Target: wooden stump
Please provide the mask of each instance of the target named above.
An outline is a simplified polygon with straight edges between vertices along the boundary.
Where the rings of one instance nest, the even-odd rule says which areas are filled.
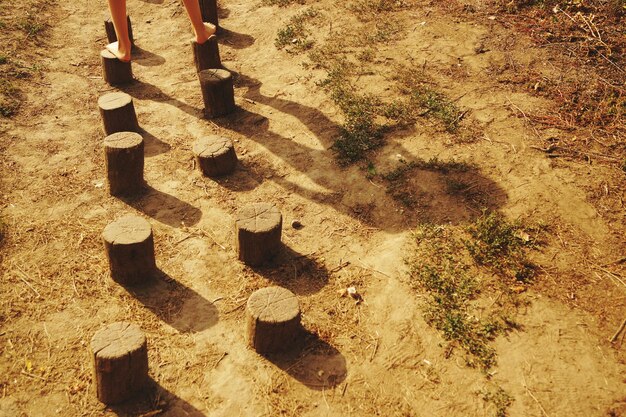
[[[214,24],[219,32],[218,14],[217,1],[215,0],[199,0],[199,3],[201,11],[202,19],[204,22],[208,22]]]
[[[124,131],[137,132],[139,128],[133,102],[131,96],[122,92],[112,92],[99,97],[98,102],[100,113],[103,123],[104,131],[106,135]]]
[[[145,335],[137,325],[125,322],[115,322],[98,331],[93,337],[91,341],[95,385],[98,399],[105,404],[116,404],[129,399],[146,387],[149,381],[148,372],[148,366],[147,343]]]
[[[118,59],[112,52],[107,49],[105,49],[100,52],[104,80],[111,85],[119,85],[131,83],[133,80],[131,62],[124,62]]]
[[[209,69],[203,70],[198,73],[202,91],[203,99],[205,107],[204,111],[207,118],[218,117],[229,113],[235,110],[234,91],[232,76],[229,71],[221,69]]]
[[[117,132],[105,138],[104,143],[106,170],[110,194],[115,196],[122,195],[133,195],[138,193],[143,188],[144,182],[143,176],[144,164],[144,141],[140,134],[132,132]]]
[[[104,22],[105,30],[107,37],[108,43],[112,43],[117,41],[117,34],[116,34],[113,22],[109,15]],[[127,21],[129,38],[133,47],[134,45],[134,40],[132,27],[130,18],[127,14]]]
[[[150,223],[141,217],[130,215],[126,215],[106,226],[102,235],[110,269],[112,279],[120,284],[130,286],[145,283],[153,279],[157,273],[155,258],[153,235]]]
[[[237,164],[237,157],[232,143],[230,139],[214,135],[201,138],[194,144],[193,149],[198,166],[203,174],[210,177],[214,177],[228,174],[234,171]]]
[[[237,215],[235,224],[236,226],[236,232],[238,259],[248,265],[254,266],[259,265],[273,257],[281,249],[281,239],[282,217],[281,213],[274,205],[267,203],[255,203],[243,207]]]
[[[191,42],[196,70],[198,72],[207,69],[218,69],[222,67],[219,52],[217,38],[214,34],[204,43],[200,44],[193,40]]]
[[[296,348],[302,335],[300,306],[297,297],[290,291],[281,287],[270,287],[255,291],[248,300],[246,309],[247,325],[247,331],[249,346],[256,350],[259,354],[266,354]]]

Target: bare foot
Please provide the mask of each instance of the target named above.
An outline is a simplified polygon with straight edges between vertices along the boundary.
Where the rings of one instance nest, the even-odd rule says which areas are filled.
[[[106,48],[108,50],[116,56],[120,61],[125,62],[130,62],[131,58],[130,47],[127,51],[118,44],[120,43],[116,41],[107,45]]]
[[[203,33],[196,34],[196,41],[198,44],[202,44],[208,40],[210,36],[214,35],[216,31],[216,26],[212,24],[207,22],[203,22],[204,29]]]

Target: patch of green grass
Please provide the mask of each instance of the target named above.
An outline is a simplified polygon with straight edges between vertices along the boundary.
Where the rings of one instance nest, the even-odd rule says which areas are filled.
[[[42,33],[45,28],[45,24],[40,21],[38,17],[30,13],[18,23],[18,27],[24,31],[28,37],[32,38],[36,38],[40,33]]]
[[[416,246],[415,255],[408,260],[410,271],[410,284],[413,289],[426,294],[424,316],[428,324],[440,331],[444,339],[450,341],[450,348],[459,347],[465,351],[468,366],[477,366],[486,371],[493,367],[497,360],[496,350],[489,344],[495,337],[521,327],[513,317],[515,310],[524,304],[517,291],[518,285],[512,285],[507,274],[476,262],[471,248],[487,246],[486,241],[492,242],[490,249],[484,251],[492,256],[496,256],[499,262],[508,265],[525,258],[525,241],[520,247],[513,239],[519,239],[516,233],[511,233],[512,226],[504,221],[501,215],[486,214],[467,226],[420,225],[414,233]],[[505,398],[500,393],[495,393],[490,399],[500,401]]]
[[[292,17],[286,27],[278,31],[276,40],[275,41],[275,45],[279,50],[284,48],[291,53],[298,53],[303,52],[309,49],[313,46],[313,40],[308,38],[309,33],[306,27],[306,23],[320,14],[314,9],[309,9]]]
[[[376,97],[369,95],[362,95],[355,92],[355,88],[350,83],[347,69],[351,66],[344,61],[338,60],[334,66],[328,69],[328,78],[317,84],[329,92],[332,99],[339,108],[345,119],[339,130],[339,134],[331,148],[334,150],[341,165],[348,165],[363,160],[370,151],[380,147],[384,144],[384,134],[387,129],[385,125],[380,124],[376,120],[381,111],[381,103]]]
[[[490,321],[485,322],[478,319],[473,313],[471,301],[480,293],[480,283],[463,256],[465,252],[462,243],[455,234],[454,229],[441,226],[425,225],[416,230],[415,236],[420,256],[411,266],[411,284],[414,289],[425,291],[428,297],[424,315],[427,322],[441,332],[444,338],[461,347],[468,355],[467,363],[471,366],[479,366],[486,371],[496,364],[496,352],[488,343],[503,326],[496,326]],[[493,331],[485,331],[486,327]]]
[[[410,68],[401,68],[397,70],[396,80],[398,83],[399,93],[407,99],[396,105],[396,111],[402,113],[402,117],[406,119],[415,119],[418,117],[430,116],[440,121],[447,132],[451,133],[455,133],[459,130],[460,124],[467,111],[461,110],[455,103],[433,87],[433,83],[421,70],[417,70]]]
[[[411,96],[411,101],[427,110],[422,114],[430,114],[434,117],[442,122],[446,131],[453,133],[458,132],[459,124],[464,114],[458,107],[441,93],[429,88],[415,88]]]
[[[12,82],[7,79],[0,79],[0,115],[4,117],[9,117],[15,114],[19,108],[22,100],[20,91]]]
[[[375,122],[377,112],[378,102],[374,97],[370,96],[359,95],[346,89],[340,88],[333,91],[332,96],[334,101],[338,104],[346,119],[340,130],[340,134],[331,148],[338,154],[341,163],[348,164],[356,162],[363,159],[368,152],[381,146],[384,144],[384,135],[385,127]]]
[[[513,402],[514,398],[498,385],[493,391],[489,390],[485,390],[481,391],[482,398],[485,402],[492,403],[495,408],[495,417],[508,417],[508,409]]]
[[[531,247],[537,243],[537,238],[532,236],[528,232],[535,233],[540,229],[528,227],[525,231],[519,223],[508,222],[503,215],[497,212],[484,213],[473,223],[466,228],[473,239],[466,241],[466,246],[471,256],[477,264],[489,267],[514,278],[521,282],[528,282],[533,278],[535,271],[535,266],[526,258],[524,248]]]
[[[369,18],[373,18],[380,15],[380,14],[397,11],[407,8],[411,2],[407,0],[357,0],[349,5],[349,9],[362,19]]]

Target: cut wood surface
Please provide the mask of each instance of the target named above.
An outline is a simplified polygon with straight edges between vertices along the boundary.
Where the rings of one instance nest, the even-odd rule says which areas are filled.
[[[121,92],[113,92],[102,95],[98,100],[98,104],[104,130],[107,135],[124,131],[137,132],[139,128],[132,98],[128,94]]]
[[[243,262],[249,265],[258,265],[272,258],[279,250],[281,246],[282,216],[277,207],[269,203],[253,203],[242,208],[236,216],[236,231],[238,258]]]
[[[235,168],[237,164],[237,157],[231,140],[227,138],[215,135],[212,135],[201,138],[194,144],[193,149],[199,167],[203,174],[210,177],[219,176],[231,173]]]
[[[150,223],[141,217],[133,215],[126,215],[107,225],[102,235],[109,264],[112,279],[123,285],[135,285],[144,283],[154,278],[156,271],[153,236]]]
[[[263,354],[287,350],[296,347],[298,338],[302,335],[300,322],[301,316],[298,298],[290,291],[281,287],[269,287],[255,291],[248,300],[246,309],[247,319],[247,329],[249,345],[259,353]]]
[[[104,141],[105,159],[105,165],[110,195],[133,195],[140,192],[144,184],[143,176],[144,166],[144,141],[140,134],[133,132],[118,132],[106,137]]]
[[[112,52],[107,49],[103,49],[100,53],[104,80],[109,84],[113,86],[127,84],[133,81],[132,67],[131,62],[124,62],[118,59]]]
[[[222,69],[209,69],[203,70],[198,73],[205,107],[204,112],[206,117],[210,118],[222,116],[232,112],[235,108],[234,95],[234,90],[232,76],[229,71]]]
[[[130,399],[140,391],[145,388],[149,381],[148,370],[147,339],[137,324],[125,322],[117,322],[109,325],[100,330],[92,337],[91,344],[95,384],[98,399],[105,404],[116,404]]]

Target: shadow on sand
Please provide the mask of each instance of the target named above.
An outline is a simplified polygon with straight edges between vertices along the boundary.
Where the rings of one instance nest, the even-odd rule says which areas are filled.
[[[161,320],[181,332],[197,332],[205,330],[215,325],[219,319],[219,313],[214,304],[207,300],[195,291],[167,275],[164,271],[159,270],[155,279],[151,282],[141,286],[125,287],[126,291],[140,302]]]
[[[288,289],[298,295],[310,295],[318,292],[325,287],[329,280],[330,273],[324,266],[322,262],[317,261],[313,254],[307,255],[299,253],[283,244],[281,250],[272,260],[261,266],[251,267],[255,272],[271,281],[277,285]]]
[[[198,223],[202,215],[201,210],[169,194],[157,190],[149,185],[146,185],[143,193],[137,196],[120,198],[125,203],[148,216],[160,222],[176,228],[180,228],[184,226],[192,226]]]
[[[132,399],[120,404],[108,406],[107,408],[120,417],[154,416],[189,417],[205,417],[206,415],[187,402],[166,389],[153,379],[151,377],[146,388]]]
[[[312,389],[323,390],[332,388],[340,384],[346,379],[348,371],[345,357],[333,346],[319,338],[316,334],[303,330],[303,341],[301,346],[296,348],[292,351],[278,354],[269,354],[264,357],[299,382]]]

